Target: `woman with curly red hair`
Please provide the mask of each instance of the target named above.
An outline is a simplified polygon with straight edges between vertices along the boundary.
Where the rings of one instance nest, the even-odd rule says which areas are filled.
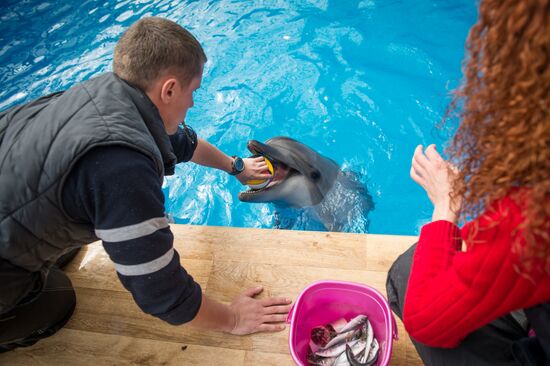
[[[394,311],[401,317],[424,363],[428,365],[550,365],[550,0],[484,0],[480,2],[478,22],[471,29],[467,42],[467,58],[464,67],[465,80],[456,92],[449,111],[458,111],[460,123],[447,151],[451,160],[445,161],[432,144],[425,149],[419,145],[414,153],[410,177],[425,189],[434,206],[433,221],[422,228],[418,243],[398,258],[389,272],[387,284],[388,297]],[[460,219],[466,224],[460,229],[457,225]]]

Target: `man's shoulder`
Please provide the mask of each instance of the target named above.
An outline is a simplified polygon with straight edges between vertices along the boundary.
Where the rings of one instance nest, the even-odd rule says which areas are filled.
[[[108,145],[100,145],[93,147],[87,152],[84,155],[84,157],[92,157],[106,159],[114,157],[112,156],[117,156],[126,157],[134,159],[150,159],[146,154],[140,151],[134,147],[121,144],[112,144]]]
[[[67,177],[62,192],[64,205],[69,216],[83,221],[90,220],[95,225],[104,224],[108,217],[112,217],[120,209],[118,206],[138,208],[143,208],[143,212],[151,209],[158,202],[159,211],[163,209],[162,203],[162,180],[157,173],[156,166],[152,159],[145,154],[133,148],[121,145],[110,145],[92,148],[80,158]],[[132,216],[127,213],[123,214],[119,213],[125,221],[132,220]]]
[[[84,154],[79,160],[78,166],[83,169],[91,169],[95,171],[113,172],[139,169],[143,175],[143,170],[149,170],[157,176],[156,165],[152,158],[144,152],[139,151],[138,149],[120,144],[121,145],[110,145],[94,147]]]

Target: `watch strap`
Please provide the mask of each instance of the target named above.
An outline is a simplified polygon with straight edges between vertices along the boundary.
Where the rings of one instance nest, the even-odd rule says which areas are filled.
[[[236,159],[240,157],[233,155],[235,156],[230,156],[234,159],[233,160],[231,164],[232,171],[230,172],[229,173],[229,174],[234,176],[237,175],[243,171],[244,169],[239,171],[236,169],[234,164]]]

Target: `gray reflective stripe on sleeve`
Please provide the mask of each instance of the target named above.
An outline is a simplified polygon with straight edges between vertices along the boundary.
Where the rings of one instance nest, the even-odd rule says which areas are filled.
[[[149,235],[157,231],[157,230],[169,227],[169,223],[167,217],[159,217],[147,220],[137,224],[111,229],[104,229],[106,230],[96,229],[95,232],[96,236],[106,242],[118,242],[130,240]]]
[[[152,261],[145,263],[133,265],[124,265],[115,263],[115,267],[116,271],[122,275],[129,276],[137,276],[150,274],[158,271],[165,267],[169,264],[172,259],[174,255],[174,249],[172,248],[160,257]]]

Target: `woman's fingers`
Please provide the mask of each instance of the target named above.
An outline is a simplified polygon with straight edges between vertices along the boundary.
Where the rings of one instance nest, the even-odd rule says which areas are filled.
[[[421,179],[425,179],[428,175],[428,171],[425,166],[421,165],[416,159],[413,159],[411,166],[411,177],[415,178],[416,177]]]
[[[411,168],[410,173],[411,178],[425,190],[426,190],[426,183],[425,178],[418,174],[418,172],[413,168]]]
[[[427,170],[427,166],[419,162],[419,159],[416,158],[416,155],[415,158],[413,158],[411,165],[415,170],[418,173],[422,176]]]
[[[416,163],[418,168],[420,168],[422,170],[424,170],[428,168],[430,162],[424,154],[422,150],[422,145],[419,145],[415,150],[413,157],[413,164]],[[415,169],[418,171],[419,171],[419,169]]]
[[[412,160],[411,164],[410,175],[413,180],[420,185],[423,186],[422,179],[422,172],[424,169],[421,163],[420,162],[420,158],[423,157],[422,149],[422,145],[418,145],[415,149]]]
[[[430,161],[432,162],[439,163],[444,162],[444,161],[440,154],[437,152],[435,144],[430,144],[425,150],[425,154]]]
[[[411,166],[410,173],[411,178],[417,183],[421,185],[422,185],[422,176],[415,170],[413,166]]]

